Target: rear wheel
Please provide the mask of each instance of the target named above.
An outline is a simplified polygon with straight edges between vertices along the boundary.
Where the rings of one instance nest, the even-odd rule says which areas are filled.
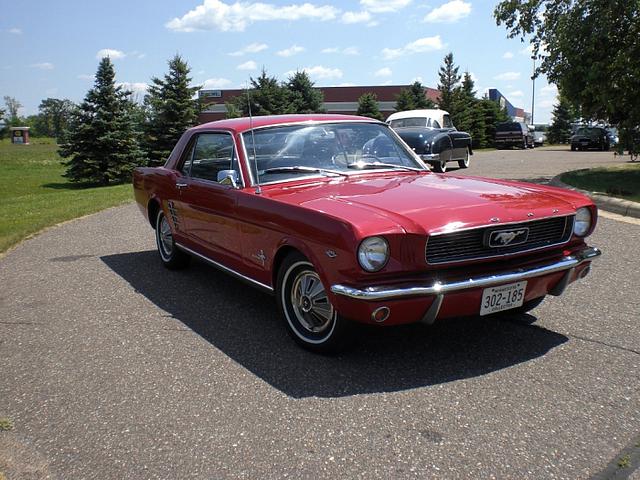
[[[465,153],[465,157],[463,160],[459,160],[458,162],[459,168],[468,168],[470,163],[470,159],[469,150],[467,149]]]
[[[279,270],[277,284],[277,300],[278,306],[286,321],[287,331],[300,346],[313,351],[323,353],[338,351],[346,347],[351,339],[351,323],[340,316],[331,304],[324,286],[318,274],[313,266],[303,255],[296,253],[288,256]]]
[[[170,225],[162,209],[160,207],[156,219],[156,226],[155,230],[156,236],[156,242],[159,254],[163,264],[166,268],[173,269],[178,269],[185,268],[189,263],[191,258],[189,255],[178,249],[175,243]]]
[[[570,148],[571,148],[571,151],[576,151],[576,146],[572,144]]]

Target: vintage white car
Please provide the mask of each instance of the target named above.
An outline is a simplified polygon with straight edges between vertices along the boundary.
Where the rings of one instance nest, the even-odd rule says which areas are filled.
[[[432,165],[437,172],[445,173],[447,162],[457,161],[460,168],[467,168],[469,164],[469,156],[473,154],[471,136],[465,132],[459,132],[453,124],[447,111],[438,109],[423,109],[398,112],[388,116],[387,122],[414,151],[424,161]]]

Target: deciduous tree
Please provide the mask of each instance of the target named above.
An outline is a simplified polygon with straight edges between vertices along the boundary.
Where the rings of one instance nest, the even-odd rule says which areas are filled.
[[[537,72],[546,75],[550,82],[556,84],[568,102],[579,108],[584,117],[594,119],[604,119],[625,129],[639,128],[640,122],[640,58],[640,0],[503,0],[496,7],[494,13],[498,25],[504,24],[510,37],[518,37],[531,40],[534,55],[541,59]]]

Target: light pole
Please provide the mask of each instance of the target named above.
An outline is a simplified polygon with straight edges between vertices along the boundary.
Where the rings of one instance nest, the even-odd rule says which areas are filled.
[[[536,56],[532,55],[533,64],[532,85],[532,98],[531,119],[531,124],[534,125],[534,121],[535,101],[535,90],[536,68]]]

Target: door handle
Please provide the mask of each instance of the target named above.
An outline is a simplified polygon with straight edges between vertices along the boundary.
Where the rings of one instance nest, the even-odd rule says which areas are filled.
[[[186,183],[176,183],[176,187],[179,189],[185,188],[189,185]]]

